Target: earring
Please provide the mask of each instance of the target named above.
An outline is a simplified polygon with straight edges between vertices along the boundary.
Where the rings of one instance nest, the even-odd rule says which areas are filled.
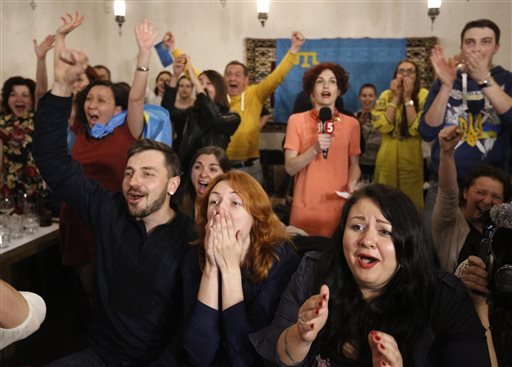
[[[168,193],[171,197],[174,193],[173,191],[169,191]]]

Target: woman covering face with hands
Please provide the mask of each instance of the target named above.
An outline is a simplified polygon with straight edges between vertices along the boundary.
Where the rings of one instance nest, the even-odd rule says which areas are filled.
[[[267,359],[281,365],[320,366],[394,366],[489,366],[484,331],[460,281],[450,274],[434,270],[432,252],[424,237],[422,225],[414,204],[400,191],[385,185],[373,184],[355,192],[344,206],[340,227],[333,238],[331,248],[325,253],[307,253],[284,293],[272,325],[250,336],[258,352]]]
[[[375,168],[375,182],[390,185],[406,193],[416,205],[418,209],[422,209],[424,205],[423,196],[423,156],[421,146],[421,139],[418,129],[420,119],[428,92],[425,88],[420,88],[420,74],[417,65],[409,60],[402,60],[396,67],[389,89],[385,91],[379,96],[372,114],[373,125],[382,135],[382,141],[376,157]]]
[[[191,366],[261,366],[262,362],[250,342],[249,333],[254,332],[268,325],[272,319],[281,295],[298,263],[298,258],[288,241],[285,229],[272,210],[267,195],[256,180],[244,172],[234,171],[219,175],[211,181],[204,199],[197,214],[198,241],[196,247],[192,248],[183,265],[186,320],[184,338],[184,346]]]

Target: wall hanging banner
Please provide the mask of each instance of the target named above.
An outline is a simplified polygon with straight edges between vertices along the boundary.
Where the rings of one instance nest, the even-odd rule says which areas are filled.
[[[302,89],[302,75],[313,65],[324,62],[334,62],[340,64],[349,74],[349,89],[343,97],[345,109],[354,113],[359,109],[358,94],[360,86],[366,83],[373,83],[377,88],[377,97],[383,90],[388,89],[397,63],[406,57],[407,39],[371,39],[367,38],[357,39],[338,39],[321,39],[307,40],[299,53],[298,62],[292,69],[275,93],[275,104],[274,121],[282,123],[286,123],[293,109],[295,98]],[[280,62],[289,50],[291,43],[290,39],[276,39],[276,63]]]

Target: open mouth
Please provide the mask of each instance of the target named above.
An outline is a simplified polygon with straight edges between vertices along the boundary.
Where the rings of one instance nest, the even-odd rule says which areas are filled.
[[[206,189],[208,185],[209,181],[203,180],[199,180],[198,182],[197,189],[198,193],[202,194],[205,193]]]
[[[329,98],[331,97],[331,93],[327,91],[323,91],[321,94],[321,97],[325,98]]]
[[[365,255],[359,255],[358,257],[358,261],[361,267],[368,269],[372,267],[380,261],[376,258],[371,256]]]
[[[99,115],[95,114],[88,114],[90,123],[94,124],[98,123],[99,119]]]
[[[127,200],[129,204],[135,204],[142,200],[145,196],[144,194],[136,192],[130,192],[130,190],[127,194]]]

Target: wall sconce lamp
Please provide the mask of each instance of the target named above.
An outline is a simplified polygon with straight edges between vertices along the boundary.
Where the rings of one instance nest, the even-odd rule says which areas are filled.
[[[119,27],[119,35],[121,36],[122,34],[121,29],[122,25],[125,21],[126,9],[126,4],[125,0],[114,0],[114,10],[115,20],[117,23]]]
[[[441,1],[442,0],[428,0],[428,13],[427,13],[431,20],[431,28],[433,31],[433,25],[436,18],[440,13]]]
[[[263,27],[265,26],[265,22],[266,22],[268,18],[269,6],[269,0],[257,0],[257,5],[258,19]]]

